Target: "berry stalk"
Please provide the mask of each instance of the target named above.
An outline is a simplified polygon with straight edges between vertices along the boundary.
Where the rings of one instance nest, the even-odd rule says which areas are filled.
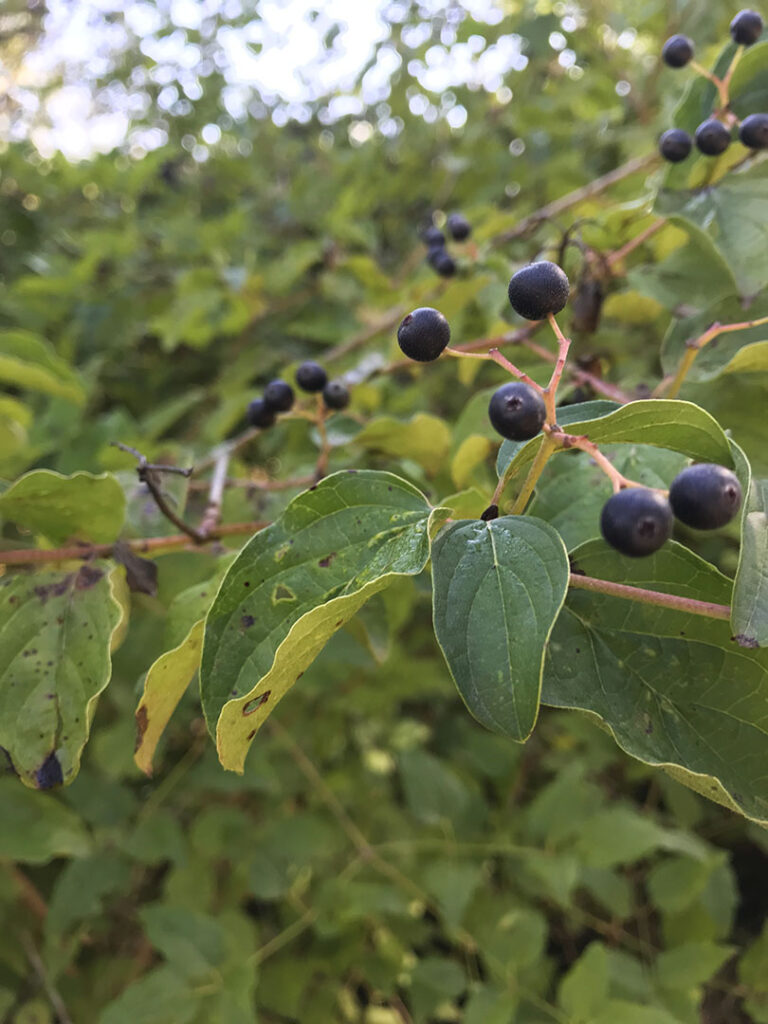
[[[559,346],[557,358],[549,384],[542,392],[547,410],[546,423],[554,427],[556,423],[556,391],[565,368],[569,349],[571,343],[569,338],[565,337],[558,324],[553,313],[549,313],[547,318],[556,336]]]
[[[587,453],[599,467],[610,479],[614,493],[625,488],[643,486],[633,481],[625,477],[615,468],[609,460],[599,449],[597,445],[584,435],[575,435],[549,430],[545,426],[545,430],[558,447],[565,450],[575,448]]]

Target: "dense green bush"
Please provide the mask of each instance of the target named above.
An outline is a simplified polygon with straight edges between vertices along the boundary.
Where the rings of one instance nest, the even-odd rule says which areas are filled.
[[[4,146],[0,191],[0,762],[0,1020],[11,1022],[362,1024],[674,1024],[767,1022],[768,541],[765,425],[768,391],[768,178],[764,153],[740,143],[735,123],[768,109],[766,37],[742,49],[728,38],[729,6],[518,4],[492,25],[452,5],[431,18],[415,4],[394,8],[378,51],[400,56],[385,95],[334,121],[322,96],[286,124],[279,101],[254,98],[242,119],[225,112],[226,74],[211,60],[198,98],[163,114],[158,101],[163,75],[131,38],[95,92],[114,80],[147,95],[133,129],[161,128],[168,141],[146,154],[132,133],[124,150],[74,164],[33,148],[11,88],[3,114],[21,140]],[[739,515],[711,504],[707,533],[678,522],[645,559],[620,554],[601,539],[601,510],[627,482],[664,493],[691,461],[725,466],[743,494]],[[431,48],[507,46],[514,32],[528,61],[485,89],[462,82],[441,98],[420,84]],[[559,264],[570,278],[570,300],[552,323],[522,319],[507,300],[511,274],[541,259]],[[510,362],[535,410],[533,429],[503,419],[504,443],[487,418],[490,399],[509,378]],[[451,341],[400,343],[426,362],[404,360],[396,335],[403,316],[420,307],[437,307],[450,324]],[[322,364],[332,384],[270,399],[277,417],[253,401],[308,360]],[[41,25],[9,21],[1,43],[13,76]],[[681,30],[695,37],[695,64],[672,71],[659,60],[664,39]],[[698,140],[687,159],[663,164],[656,139],[671,126]],[[215,53],[225,12],[185,36],[204,62]],[[715,111],[732,133],[729,146],[699,131]],[[678,485],[673,511],[691,522]]]

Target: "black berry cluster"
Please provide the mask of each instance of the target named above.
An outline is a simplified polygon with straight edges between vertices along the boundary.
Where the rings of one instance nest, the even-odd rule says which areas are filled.
[[[734,517],[740,506],[742,493],[738,479],[732,471],[716,464],[702,463],[685,468],[672,482],[668,497],[662,492],[643,487],[629,487],[616,493],[607,501],[602,510],[600,524],[602,535],[607,542],[622,554],[633,557],[647,556],[660,549],[671,535],[674,517],[691,528],[704,530],[717,529],[727,524]]]
[[[511,305],[519,315],[532,320],[541,320],[564,309],[569,293],[569,280],[560,267],[548,261],[540,261],[525,266],[515,273],[509,283],[508,294]],[[546,418],[545,404],[540,392],[524,382],[514,381],[501,386],[493,395],[489,404],[489,418],[494,429],[504,438],[519,441],[531,439],[542,429]],[[400,324],[397,335],[400,348],[407,357],[419,362],[429,362],[437,359],[450,343],[450,326],[442,313],[432,307],[421,307],[409,313]]]
[[[246,419],[250,426],[266,429],[274,425],[277,413],[289,411],[294,403],[294,390],[285,380],[275,379],[268,384],[264,390],[262,397],[252,400],[247,407]]]
[[[666,161],[676,163],[685,160],[692,151],[694,144],[701,153],[707,156],[718,156],[726,151],[732,140],[731,122],[736,120],[727,108],[709,117],[698,126],[693,137],[685,130],[678,128],[666,130],[659,139],[659,151]],[[758,12],[745,8],[733,18],[730,27],[731,37],[740,46],[752,46],[760,37],[763,30],[763,20]],[[754,113],[739,123],[738,135],[742,145],[752,149],[768,149],[768,113]],[[694,57],[695,48],[691,39],[678,33],[666,40],[662,49],[662,60],[671,68],[678,69],[688,65]]]
[[[285,380],[275,379],[266,386],[262,395],[249,403],[246,414],[247,421],[250,426],[266,429],[274,424],[278,413],[287,412],[292,408],[295,399],[294,390]],[[336,410],[344,409],[349,403],[350,397],[348,389],[341,381],[329,380],[325,369],[316,362],[308,361],[299,366],[296,372],[296,385],[303,391],[309,393],[322,392],[323,400],[326,408]]]
[[[449,251],[446,244],[447,240],[443,231],[432,224],[422,231],[422,239],[427,248],[427,262],[440,276],[449,277],[455,274],[457,267],[456,261]],[[454,213],[447,216],[446,227],[452,239],[459,242],[465,241],[471,235],[471,225],[461,213]]]
[[[297,386],[303,391],[310,393],[322,392],[323,402],[328,409],[341,410],[349,404],[350,398],[348,389],[343,382],[336,380],[329,380],[325,369],[319,364],[313,361],[308,361],[301,364],[297,369],[295,374]]]

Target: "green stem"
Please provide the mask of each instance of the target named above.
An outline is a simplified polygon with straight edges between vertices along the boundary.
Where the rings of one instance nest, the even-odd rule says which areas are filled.
[[[714,323],[697,338],[689,342],[683,357],[666,394],[666,398],[675,398],[700,351],[715,338],[722,334],[744,330],[768,324],[768,315],[751,320],[727,324]]]
[[[545,467],[552,454],[558,449],[558,445],[545,435],[521,490],[516,499],[512,509],[512,514],[522,514]]]

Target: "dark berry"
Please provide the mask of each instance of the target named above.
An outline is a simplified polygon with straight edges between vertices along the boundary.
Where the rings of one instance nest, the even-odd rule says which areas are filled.
[[[429,226],[422,232],[422,238],[425,244],[429,248],[444,248],[446,240],[444,233],[438,228],[434,226]]]
[[[661,154],[667,161],[675,163],[685,160],[690,154],[693,142],[690,135],[682,129],[670,129],[663,133],[659,140],[659,150]]]
[[[428,254],[428,261],[433,268],[440,276],[447,277],[453,276],[457,269],[455,259],[444,249],[432,248]]]
[[[695,141],[698,148],[702,153],[708,156],[717,156],[724,152],[731,143],[731,132],[724,124],[716,119],[712,118],[705,121],[697,127],[695,134]]]
[[[614,494],[603,506],[600,523],[602,535],[607,542],[622,554],[633,557],[640,557],[652,554],[660,548],[671,535],[673,522],[672,511],[666,498],[660,492],[640,487],[630,487]]]
[[[687,64],[693,58],[694,52],[694,46],[692,41],[687,37],[680,34],[676,34],[667,39],[662,48],[662,59],[669,66],[676,69],[681,68]]]
[[[743,145],[753,149],[763,149],[768,148],[768,114],[764,113],[758,113],[747,116],[742,122],[739,129],[739,138]]]
[[[734,17],[730,25],[730,32],[733,39],[739,45],[749,46],[755,43],[761,35],[763,30],[763,20],[758,12],[745,8]]]
[[[286,412],[292,407],[294,400],[294,391],[286,381],[277,379],[270,382],[266,387],[263,394],[263,401],[267,408],[273,412]]]
[[[524,382],[516,381],[501,386],[492,396],[489,405],[489,418],[494,429],[503,437],[511,440],[522,441],[535,437],[541,429],[546,419],[546,407],[540,394]]]
[[[346,386],[340,381],[329,381],[325,386],[323,390],[323,399],[326,406],[331,409],[340,410],[344,408],[349,404],[350,398],[349,392]]]
[[[742,493],[740,483],[733,472],[717,464],[701,463],[686,468],[672,482],[669,493],[669,500],[675,517],[688,526],[702,530],[717,529],[725,525],[734,517],[740,506]]]
[[[262,398],[257,398],[249,403],[246,416],[247,420],[250,426],[265,429],[271,427],[275,421],[275,413],[270,409]]]
[[[447,221],[447,227],[452,238],[456,241],[464,241],[471,235],[471,225],[463,215],[459,213],[455,213],[448,216]]]
[[[408,358],[421,362],[428,362],[437,359],[450,342],[450,327],[445,317],[438,310],[431,307],[420,307],[405,316],[398,329],[397,338],[401,349]]]
[[[550,314],[556,314],[564,308],[569,295],[569,281],[563,270],[554,263],[547,261],[538,261],[530,264],[517,271],[511,279],[508,288],[508,296],[513,309],[522,317],[532,320],[542,320]]]
[[[322,391],[327,382],[327,374],[323,367],[317,363],[312,361],[307,361],[300,365],[296,372],[296,381],[298,385],[303,391],[311,393]]]

